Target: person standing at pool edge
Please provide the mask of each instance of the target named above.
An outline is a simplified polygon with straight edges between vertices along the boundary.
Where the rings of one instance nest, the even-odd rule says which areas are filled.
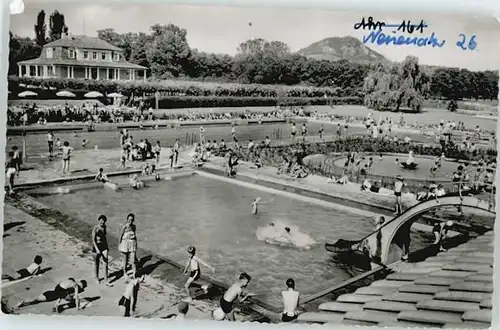
[[[186,291],[187,295],[187,301],[193,301],[190,292],[190,287],[194,286],[194,282],[198,280],[201,276],[200,266],[199,265],[200,263],[212,270],[212,272],[216,272],[214,268],[195,256],[196,252],[196,248],[194,246],[190,246],[187,251],[190,255],[189,259],[184,270],[184,274],[187,274],[189,268],[189,277],[186,282],[184,287]],[[206,293],[208,286],[202,286],[202,288]]]
[[[395,214],[399,215],[400,214],[402,213],[402,205],[401,201],[402,189],[404,185],[403,178],[399,175],[397,175],[396,180],[394,186],[394,193],[396,198],[395,209]]]
[[[70,161],[71,153],[73,150],[68,141],[65,141],[60,149],[62,150],[62,163],[63,161],[62,170],[62,175],[69,174],[70,172]]]
[[[92,239],[94,256],[95,266],[95,274],[97,282],[100,283],[99,273],[100,263],[101,258],[104,263],[104,269],[105,273],[104,275],[105,285],[112,286],[108,279],[108,267],[109,263],[108,252],[109,251],[107,239],[107,232],[106,227],[107,217],[104,215],[100,215],[98,218],[98,224],[94,226],[92,233]]]
[[[128,276],[126,270],[128,262],[131,263],[133,275],[136,273],[136,254],[137,246],[136,227],[134,223],[135,219],[135,215],[131,212],[127,217],[127,222],[123,227],[121,231],[119,245],[119,250],[122,254],[122,262],[123,272],[124,276]]]
[[[14,181],[17,170],[16,167],[16,162],[14,158],[14,154],[12,151],[8,153],[8,157],[6,161],[5,167],[6,171],[6,178],[8,181],[9,190],[9,194],[13,194],[14,192]]]

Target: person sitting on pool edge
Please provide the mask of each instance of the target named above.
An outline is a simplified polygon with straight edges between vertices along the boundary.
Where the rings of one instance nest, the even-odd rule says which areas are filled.
[[[103,171],[103,168],[99,168],[99,170],[94,179],[94,181],[97,181],[103,183],[109,182],[109,180],[107,176]]]
[[[292,278],[286,279],[287,290],[281,292],[284,308],[281,318],[282,322],[291,322],[297,319],[298,315],[298,309],[300,293],[295,290],[295,282]]]

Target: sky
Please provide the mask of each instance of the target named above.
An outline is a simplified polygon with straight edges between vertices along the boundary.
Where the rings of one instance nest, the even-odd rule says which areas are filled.
[[[352,27],[364,17],[373,16],[374,20],[396,25],[405,20],[419,22],[423,19],[428,25],[423,35],[429,36],[433,31],[439,40],[446,40],[446,44],[441,48],[406,46],[388,46],[366,45],[393,61],[401,61],[408,55],[418,56],[421,64],[467,68],[473,70],[498,70],[500,58],[500,24],[496,19],[484,17],[447,16],[443,14],[430,13],[408,14],[397,12],[354,12],[311,9],[223,6],[181,5],[143,3],[141,5],[111,1],[92,3],[86,1],[76,2],[51,2],[36,0],[25,0],[25,10],[23,14],[11,16],[11,31],[17,35],[34,37],[34,29],[37,13],[43,9],[47,17],[56,9],[64,15],[71,34],[95,36],[98,29],[112,28],[119,33],[132,32],[148,32],[151,25],[172,23],[186,29],[188,41],[191,47],[203,51],[217,53],[235,54],[240,43],[246,40],[259,37],[269,40],[279,40],[289,45],[292,51],[296,51],[324,38],[339,36],[353,36],[360,40],[370,31],[356,30]],[[477,48],[473,51],[460,49],[456,45],[462,32],[469,39],[472,34],[476,35]]]

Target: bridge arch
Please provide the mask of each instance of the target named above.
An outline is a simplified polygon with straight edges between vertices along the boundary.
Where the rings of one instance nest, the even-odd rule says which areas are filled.
[[[377,257],[381,263],[387,265],[399,260],[402,256],[397,253],[391,253],[391,246],[396,236],[401,228],[406,225],[411,226],[417,219],[419,215],[437,207],[450,206],[460,206],[478,209],[482,210],[494,215],[495,212],[492,206],[486,201],[480,200],[474,197],[444,196],[439,198],[439,202],[435,199],[428,200],[414,205],[398,216],[387,222],[378,230],[363,239],[361,245],[368,245],[371,258]]]

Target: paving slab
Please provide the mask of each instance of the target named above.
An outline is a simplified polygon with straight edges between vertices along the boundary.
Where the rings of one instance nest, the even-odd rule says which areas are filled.
[[[492,265],[494,261],[494,258],[492,257],[487,258],[475,257],[459,257],[461,258],[457,258],[456,261],[458,263],[464,263],[481,264]]]
[[[402,312],[397,316],[398,320],[423,323],[426,324],[432,324],[443,325],[446,323],[458,323],[462,322],[461,315],[456,313],[451,313],[432,311],[428,311],[418,310],[416,311],[406,311]]]
[[[434,277],[439,277],[457,279],[462,279],[471,276],[471,272],[458,271],[441,270],[434,272],[433,272],[428,275]]]
[[[344,313],[346,312],[353,311],[362,310],[363,305],[361,304],[350,303],[334,302],[327,302],[319,305],[318,308],[319,311],[330,312]]]
[[[493,281],[493,277],[492,275],[488,275],[476,274],[477,275],[472,275],[464,279],[467,282],[479,282],[492,283]]]
[[[344,314],[342,313],[315,312],[314,312],[306,312],[298,315],[297,321],[300,322],[323,323],[341,323],[343,320]]]
[[[467,263],[452,263],[454,264],[449,264],[443,265],[442,269],[445,270],[463,271],[476,272],[477,272],[479,268],[477,264]]]
[[[477,273],[477,274],[481,274],[483,275],[487,274],[488,275],[492,275],[494,274],[494,270],[492,266],[484,268],[478,270]]]
[[[371,286],[376,287],[392,287],[397,288],[405,285],[409,285],[407,281],[387,280],[380,280],[372,283]]]
[[[491,297],[488,299],[482,300],[480,303],[480,308],[491,309],[492,309],[493,304],[492,297]]]
[[[424,276],[421,274],[417,274],[409,272],[407,273],[397,273],[391,274],[386,277],[387,280],[394,281],[413,281]]]
[[[378,327],[383,328],[396,328],[400,329],[405,328],[423,328],[428,329],[434,326],[431,325],[422,323],[405,321],[397,321],[395,322],[386,322],[380,323],[379,322]]]
[[[398,288],[394,288],[380,287],[366,286],[368,287],[362,287],[356,290],[355,293],[358,294],[368,295],[383,296],[383,295],[392,293],[397,292]]]
[[[447,287],[440,286],[422,285],[418,285],[414,284],[412,285],[404,286],[400,288],[399,287],[399,292],[409,293],[426,294],[436,294],[437,292],[444,291],[448,291]]]
[[[364,310],[371,310],[380,311],[393,312],[395,313],[403,311],[411,311],[416,310],[415,304],[411,303],[407,303],[390,301],[384,301],[383,303],[377,302],[372,302],[366,303],[363,307]]]
[[[352,311],[354,312],[349,312],[345,314],[344,319],[346,320],[350,320],[366,322],[372,323],[376,324],[382,322],[397,322],[397,313],[384,312],[372,311]]]
[[[449,278],[429,276],[418,279],[413,282],[418,285],[423,285],[442,286],[449,286],[454,281]]]
[[[371,295],[364,295],[355,293],[353,294],[346,294],[339,296],[336,300],[337,302],[354,303],[363,304],[367,302],[375,301],[379,301],[381,300],[381,296]]]
[[[403,273],[401,274],[408,273],[425,275],[436,271],[441,270],[441,267],[426,267],[417,264],[418,266],[413,267],[399,271],[399,273]]]
[[[458,323],[447,323],[442,326],[443,329],[486,329],[490,327],[490,324],[475,322],[462,322]]]
[[[465,313],[462,317],[463,321],[479,322],[484,323],[491,324],[492,320],[492,310],[490,309],[482,309],[478,311],[470,311]]]
[[[480,303],[481,302],[488,299],[491,301],[493,295],[489,293],[477,292],[455,291],[446,291],[444,292],[439,292],[434,295],[433,299],[440,300],[456,301]]]
[[[449,291],[461,291],[480,292],[493,293],[493,284],[491,283],[477,282],[459,282],[451,285],[449,289],[451,290]]]
[[[416,304],[417,302],[429,299],[432,299],[433,295],[429,294],[425,294],[407,293],[400,292],[389,295],[381,297],[383,301],[390,301],[408,303],[412,303]]]
[[[475,311],[480,309],[478,303],[464,302],[458,301],[434,300],[428,300],[417,303],[416,307],[420,310],[429,310],[450,312],[459,313],[463,313],[469,311]]]

